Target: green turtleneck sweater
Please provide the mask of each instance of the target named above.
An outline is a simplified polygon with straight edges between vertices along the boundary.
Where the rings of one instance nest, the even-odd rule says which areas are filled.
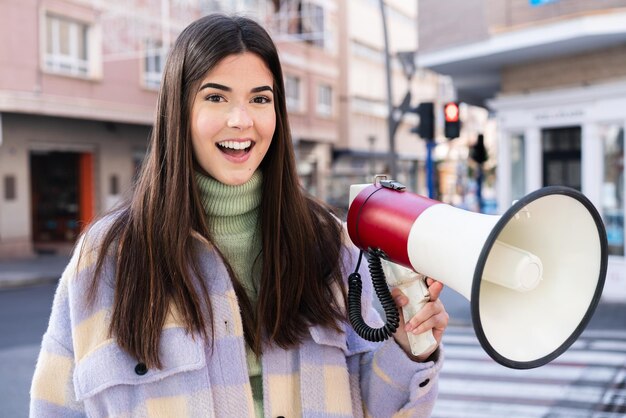
[[[213,241],[231,266],[237,278],[244,288],[254,307],[257,300],[261,268],[260,254],[262,249],[259,220],[262,186],[262,174],[258,169],[247,183],[236,186],[231,186],[223,184],[212,178],[196,172],[196,179]],[[257,417],[263,417],[262,371],[260,362],[247,345],[247,362]]]

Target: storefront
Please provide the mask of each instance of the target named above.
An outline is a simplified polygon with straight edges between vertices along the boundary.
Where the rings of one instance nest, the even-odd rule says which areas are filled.
[[[79,234],[90,221],[110,209],[121,200],[132,184],[133,178],[145,152],[150,131],[149,126],[10,113],[2,113],[0,153],[0,259],[26,257],[43,253],[70,253]]]
[[[626,301],[626,255],[624,241],[624,130],[626,126],[626,82],[620,81],[590,86],[499,97],[489,103],[496,116],[498,128],[498,152],[497,193],[500,212],[504,211],[513,201],[528,193],[541,187],[556,184],[570,186],[583,192],[594,204],[604,220],[609,247],[609,266],[603,298],[608,301]]]

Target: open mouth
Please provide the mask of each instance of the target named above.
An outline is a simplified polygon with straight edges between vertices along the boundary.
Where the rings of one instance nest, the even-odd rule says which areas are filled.
[[[229,156],[237,158],[246,155],[252,148],[255,144],[251,140],[239,141],[230,140],[228,141],[224,141],[217,143],[217,146],[220,151]]]

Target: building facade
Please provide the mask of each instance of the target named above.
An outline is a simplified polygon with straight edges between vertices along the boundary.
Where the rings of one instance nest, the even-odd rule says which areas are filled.
[[[341,115],[340,122],[340,137],[334,151],[332,199],[338,207],[347,206],[350,184],[372,181],[373,174],[390,172],[388,157],[390,146],[387,119],[389,112],[384,30],[379,0],[348,0],[340,2],[341,30],[340,58],[341,74],[339,111]],[[390,59],[391,104],[398,107],[407,91],[412,92],[412,102],[416,104],[422,99],[436,96],[436,85],[424,83],[424,74],[415,72],[410,81],[404,73],[399,58],[399,53],[409,54],[412,62],[417,46],[417,2],[390,0],[385,2],[385,14],[388,42],[387,49]],[[394,137],[398,180],[405,182],[415,190],[417,186],[418,170],[423,170],[425,147],[415,134],[409,132],[417,121],[415,114],[406,114]]]
[[[288,109],[299,174],[303,185],[309,192],[321,200],[328,200],[332,165],[332,149],[339,139],[339,84],[340,78],[339,55],[339,29],[338,0],[282,0],[273,2],[275,6],[266,13],[266,26],[270,31],[278,47],[283,68]]]
[[[44,252],[69,252],[82,228],[94,218],[120,203],[130,190],[148,145],[162,70],[169,46],[188,23],[209,12],[242,13],[262,23],[275,39],[282,60],[288,108],[299,173],[304,187],[315,196],[339,208],[347,207],[350,184],[371,181],[374,173],[389,173],[388,105],[384,39],[379,0],[8,0],[0,3],[0,36],[4,41],[0,51],[0,258],[25,257]],[[411,102],[450,100],[451,88],[434,73],[418,69],[409,80],[397,56],[409,52],[412,64],[417,45],[417,5],[416,1],[386,0],[385,5],[391,63],[392,104],[398,106],[408,90],[412,95]],[[410,130],[418,123],[415,114],[404,114],[395,138],[399,179],[416,191],[425,192],[424,166],[426,145]]]
[[[0,38],[4,39],[0,52],[0,258],[26,257],[45,252],[69,252],[82,228],[95,217],[114,207],[129,192],[148,145],[162,70],[169,46],[188,23],[206,13],[217,12],[244,14],[262,23],[276,40],[283,64],[289,113],[300,176],[305,188],[322,200],[326,200],[332,160],[332,150],[339,137],[339,113],[338,6],[335,0],[26,0],[8,0],[0,3]]]
[[[626,265],[624,239],[624,129],[626,125],[626,16],[626,1],[608,0],[590,2],[582,0],[483,0],[439,2],[435,0],[419,0],[420,64],[452,78],[460,100],[488,108],[496,125],[497,173],[497,191],[499,212],[503,211],[516,199],[543,186],[564,185],[580,190],[592,201],[602,216],[607,230],[610,257],[604,299],[626,301]]]
[[[116,51],[103,41],[113,32],[107,25],[107,16],[90,1],[10,0],[0,3],[0,36],[3,40],[0,58],[0,258],[28,256],[38,252],[69,251],[81,228],[98,214],[113,206],[130,186],[136,169],[145,151],[153,117],[156,91],[149,72],[139,54],[148,55],[143,49],[133,49],[134,56],[116,57]],[[114,6],[122,7],[122,2],[110,2]]]

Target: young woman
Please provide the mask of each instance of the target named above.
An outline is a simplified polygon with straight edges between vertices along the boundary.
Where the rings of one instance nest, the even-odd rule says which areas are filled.
[[[442,284],[431,282],[432,301],[384,343],[368,343],[356,335],[346,320],[346,277],[354,268],[356,254],[337,219],[324,206],[305,194],[299,186],[287,117],[282,71],[274,43],[258,24],[246,18],[211,15],[194,22],[181,33],[169,55],[164,72],[150,149],[132,197],[126,205],[98,221],[84,234],[59,284],[31,388],[31,416],[152,417],[294,417],[429,416],[437,391],[437,375],[442,360],[439,350],[416,357],[410,356],[406,333],[432,329],[438,342],[447,324],[447,315],[438,297]],[[363,316],[373,325],[380,320],[370,303],[371,285],[363,270],[364,282]],[[395,290],[396,305],[406,304],[406,298]]]

